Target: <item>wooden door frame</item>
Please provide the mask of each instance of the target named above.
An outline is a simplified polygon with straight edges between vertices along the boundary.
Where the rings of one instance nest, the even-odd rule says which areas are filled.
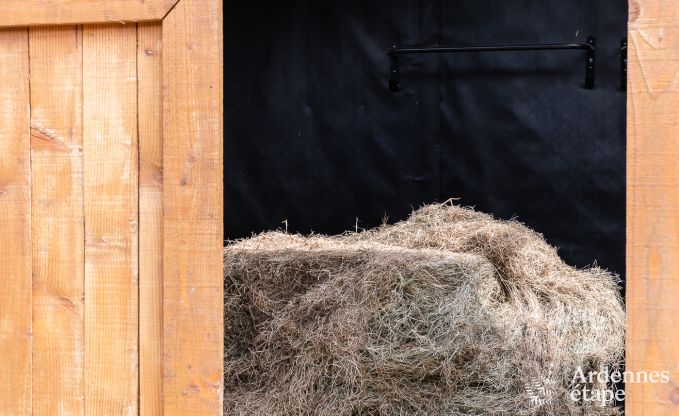
[[[679,76],[679,3],[674,0],[629,0],[628,50],[627,135],[627,268],[626,272],[627,296],[627,333],[626,366],[629,371],[670,371],[670,383],[628,383],[626,387],[626,414],[636,416],[648,415],[661,416],[676,415],[679,411],[679,295]]]
[[[162,21],[162,58],[163,224],[163,311],[162,317],[163,349],[163,410],[165,415],[221,415],[223,411],[223,268],[222,258],[223,238],[223,107],[222,0],[4,0],[0,12],[0,27],[25,27],[45,25],[124,24],[139,22]]]
[[[162,21],[177,4],[180,0],[40,0],[3,0],[2,5],[3,9],[0,13],[0,27],[24,27],[48,25],[69,25],[107,23],[118,23],[156,21]]]
[[[222,2],[218,0],[5,0],[0,15],[0,27],[94,23],[163,21],[163,125],[164,291],[163,301],[164,387],[165,414],[222,414],[223,378],[223,285],[221,249],[223,243],[222,66]],[[627,145],[627,370],[670,370],[673,382],[662,384],[627,385],[627,415],[674,415],[679,407],[679,332],[677,326],[679,311],[679,103],[679,4],[672,0],[629,0],[629,45]]]

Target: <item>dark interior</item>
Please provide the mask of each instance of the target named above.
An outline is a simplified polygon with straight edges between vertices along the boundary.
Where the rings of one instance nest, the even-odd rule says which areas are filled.
[[[267,230],[287,227],[291,232],[332,234],[404,219],[413,207],[451,198],[504,219],[515,217],[545,235],[569,264],[583,266],[596,263],[625,277],[625,93],[620,86],[619,44],[626,33],[627,7],[626,0],[470,0],[447,2],[441,0],[319,1],[300,0],[271,2],[225,1],[225,131],[224,138],[225,212],[225,237],[232,240]],[[509,52],[435,55],[410,55],[401,57],[401,91],[395,94],[388,89],[390,62],[385,50],[394,44],[423,46],[436,45],[466,46],[477,45],[582,42],[591,34],[597,37],[597,89],[584,89],[584,51]]]

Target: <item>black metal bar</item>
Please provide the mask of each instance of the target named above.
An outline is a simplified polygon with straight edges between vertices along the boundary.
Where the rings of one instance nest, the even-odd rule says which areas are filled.
[[[567,50],[571,49],[584,50],[595,50],[594,46],[588,43],[567,43],[563,44],[546,44],[524,45],[507,45],[485,46],[455,47],[392,47],[387,50],[387,54],[391,55],[398,54],[412,54],[435,53],[481,52],[522,51],[557,50]]]
[[[586,61],[586,68],[585,87],[590,89],[595,87],[596,49],[596,40],[593,36],[589,36],[586,43],[565,43],[543,44],[511,45],[474,46],[460,47],[399,47],[396,45],[386,50],[391,62],[389,86],[392,91],[398,91],[400,86],[400,71],[398,59],[398,55],[409,54],[463,53],[486,52],[532,51],[563,50],[584,50],[587,52]]]
[[[620,49],[619,53],[620,59],[620,87],[623,91],[627,89],[627,56],[628,58],[627,51],[627,39],[626,37],[621,40],[620,45]]]

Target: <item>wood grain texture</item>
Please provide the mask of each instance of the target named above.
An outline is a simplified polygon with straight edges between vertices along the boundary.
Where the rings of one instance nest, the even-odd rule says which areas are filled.
[[[105,26],[85,26],[83,30],[83,93],[85,245],[85,410],[87,415],[134,415],[138,413],[138,166],[136,66],[136,25],[109,25]]]
[[[670,383],[628,383],[626,387],[626,411],[628,416],[666,416],[679,414],[679,301],[679,187],[679,3],[674,0],[645,0],[630,2],[628,69],[627,218],[627,302],[628,322],[626,370],[635,371],[670,371]]]
[[[84,415],[83,363],[84,359],[83,319],[84,301],[84,258],[82,128],[82,30],[75,27],[32,28],[29,32],[30,48],[32,212],[33,260],[33,413],[41,415]]]
[[[0,26],[66,25],[71,24],[96,23],[127,22],[161,20],[178,0],[35,0],[3,0],[0,10]]]
[[[31,317],[32,313],[31,278],[31,227],[29,122],[28,34],[26,29],[0,30],[0,252],[0,366],[0,416],[18,416],[31,415]]]
[[[139,191],[139,213],[140,217],[139,232],[140,255],[139,259],[140,279],[140,342],[140,416],[162,416],[162,228],[163,224],[162,197],[162,94],[161,67],[161,45],[162,31],[160,23],[139,23],[138,28],[138,111],[140,168]]]
[[[222,98],[222,2],[218,0],[182,0],[163,21],[163,136],[164,284],[163,324],[164,348],[164,410],[166,415],[221,415],[223,411],[223,272],[222,258],[223,238]]]

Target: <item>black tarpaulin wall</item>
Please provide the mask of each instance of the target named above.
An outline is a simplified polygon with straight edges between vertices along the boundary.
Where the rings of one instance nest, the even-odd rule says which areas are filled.
[[[597,263],[620,274],[624,274],[625,218],[625,93],[619,89],[618,42],[626,35],[627,4],[625,0],[418,1],[410,0],[370,1],[284,1],[268,3],[236,0],[225,2],[225,109],[224,160],[225,192],[225,238],[233,239],[287,225],[289,232],[337,233],[351,229],[373,227],[387,217],[390,223],[405,218],[414,206],[452,198],[503,219],[514,217],[544,234],[568,263],[579,266]],[[415,55],[401,57],[401,93],[388,91],[389,61],[384,50],[395,42],[404,45],[468,45],[583,42],[589,34],[597,36],[597,90],[584,90],[584,51],[516,52],[457,55]]]

